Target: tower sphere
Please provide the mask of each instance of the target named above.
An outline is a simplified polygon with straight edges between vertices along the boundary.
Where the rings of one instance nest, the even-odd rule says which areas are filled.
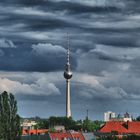
[[[72,77],[72,72],[70,71],[64,71],[64,78],[67,79],[71,79]]]

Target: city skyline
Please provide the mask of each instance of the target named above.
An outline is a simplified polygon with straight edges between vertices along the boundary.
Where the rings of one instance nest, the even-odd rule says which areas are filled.
[[[103,113],[110,110],[119,114],[123,114],[127,111],[135,117],[140,115],[139,109],[140,89],[139,82],[140,84],[140,43],[139,39],[140,35],[140,11],[139,9],[140,1],[138,0],[74,0],[76,1],[69,0],[1,0],[0,3],[0,93],[5,90],[14,94],[18,102],[19,113],[22,117],[41,116],[39,117],[60,116],[65,116],[65,98],[65,81],[63,74],[66,60],[67,40],[66,34],[68,31],[70,38],[71,64],[74,75],[71,81],[71,105],[72,115],[74,119],[84,119],[86,116],[86,110],[89,109],[89,119],[95,120],[98,119],[103,119]]]

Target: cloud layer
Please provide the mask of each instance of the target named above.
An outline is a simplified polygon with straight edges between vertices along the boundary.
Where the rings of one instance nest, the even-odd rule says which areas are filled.
[[[66,61],[66,56],[67,40],[66,33],[68,32],[70,36],[71,64],[74,75],[72,79],[72,102],[73,116],[76,118],[84,118],[85,114],[83,112],[88,108],[91,112],[91,118],[101,119],[104,111],[111,110],[120,113],[128,111],[135,115],[139,115],[137,106],[139,106],[140,90],[139,86],[140,78],[139,70],[140,54],[140,43],[139,39],[140,35],[140,24],[139,26],[140,19],[139,0],[77,0],[73,1],[69,0],[1,0],[0,5],[0,87],[0,91],[6,90],[15,94],[19,102],[19,111],[21,115],[26,116],[38,115],[38,113],[45,117],[52,115],[65,115],[65,81],[63,77],[63,73]],[[44,106],[48,106],[48,112],[45,113],[41,110],[45,110]],[[26,105],[27,110],[22,109],[21,105],[25,105]],[[35,102],[38,106],[37,111],[34,106]],[[31,114],[30,110],[34,110]]]

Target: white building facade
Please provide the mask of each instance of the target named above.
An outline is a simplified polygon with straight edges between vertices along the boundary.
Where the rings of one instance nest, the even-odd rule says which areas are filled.
[[[30,121],[26,119],[26,120],[23,121],[21,125],[22,129],[29,130],[34,130],[36,125],[38,124],[34,121]]]
[[[124,122],[129,122],[127,121],[132,122],[132,118],[128,112],[127,111],[124,115],[124,119],[123,117]]]
[[[117,115],[113,112],[109,111],[107,112],[105,112],[104,115],[104,120],[105,122],[110,121],[110,119],[117,117],[115,116]]]

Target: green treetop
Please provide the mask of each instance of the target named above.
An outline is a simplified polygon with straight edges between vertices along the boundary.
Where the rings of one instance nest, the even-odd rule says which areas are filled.
[[[17,139],[19,140],[20,138],[21,131],[20,130],[20,118],[18,114],[17,113],[17,103],[15,99],[13,94],[8,94],[5,90],[4,92],[0,94],[0,140],[17,140]]]

